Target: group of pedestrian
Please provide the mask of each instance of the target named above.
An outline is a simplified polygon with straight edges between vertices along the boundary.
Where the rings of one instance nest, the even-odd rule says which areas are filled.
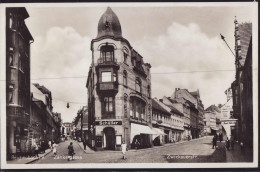
[[[231,136],[229,140],[228,136],[225,142],[225,146],[227,150],[230,150],[231,147],[231,150],[234,150],[235,143],[235,139],[234,136]],[[212,149],[217,148],[217,140],[219,139],[220,142],[224,141],[223,140],[223,136],[221,132],[218,136],[217,134],[213,136],[212,142],[213,144]],[[244,153],[244,146],[243,142],[240,142],[240,148],[242,153]]]

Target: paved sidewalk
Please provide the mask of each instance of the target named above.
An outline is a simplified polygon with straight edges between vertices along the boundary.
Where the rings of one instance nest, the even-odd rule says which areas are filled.
[[[51,149],[46,149],[45,152],[46,153],[38,154],[39,156],[39,158],[35,157],[36,156],[28,157],[17,157],[16,159],[7,161],[7,164],[28,164],[33,162],[44,157],[52,151]]]
[[[77,142],[77,143],[80,147],[85,153],[95,153],[95,151],[90,148],[86,145],[86,150],[84,150],[83,142],[74,141],[73,139],[73,142]]]
[[[181,141],[174,143],[168,143],[164,145],[160,146],[155,146],[150,148],[140,149],[130,149],[127,151],[134,152],[144,151],[148,150],[161,148],[171,146],[176,145],[187,142],[190,142],[201,139],[205,138],[207,137],[201,137],[199,138],[189,140],[191,141],[184,140],[186,141]],[[86,150],[84,150],[84,147],[82,142],[80,142],[73,140],[73,142],[77,142],[77,143],[81,148],[84,152],[90,154],[97,153],[96,151],[93,150],[87,146],[86,145]],[[107,150],[103,150],[105,151],[99,151],[98,153],[109,153],[107,152],[112,153],[121,153],[121,151]]]
[[[247,150],[244,150],[244,154],[243,152],[242,154],[239,144],[236,143],[234,147],[234,150],[231,150],[231,147],[228,151],[226,148],[226,158],[227,162],[253,162],[253,153],[251,149],[251,151]]]

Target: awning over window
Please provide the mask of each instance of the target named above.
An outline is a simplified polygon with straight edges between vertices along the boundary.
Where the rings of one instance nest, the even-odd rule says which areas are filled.
[[[158,133],[153,130],[148,126],[142,125],[131,123],[131,136],[130,140],[131,139],[130,141],[132,142],[134,137],[137,135],[144,134],[156,134]]]
[[[153,131],[157,133],[155,134],[153,134],[152,138],[153,140],[157,137],[161,135],[168,135],[164,133],[162,129],[156,128],[152,128]]]

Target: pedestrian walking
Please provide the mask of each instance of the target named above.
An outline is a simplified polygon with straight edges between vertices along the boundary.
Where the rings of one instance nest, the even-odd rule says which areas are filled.
[[[87,144],[85,138],[83,141],[84,150],[86,150],[86,146]]]
[[[234,145],[235,143],[234,138],[235,137],[231,136],[230,145],[231,143],[231,149],[234,150]]]
[[[50,139],[48,143],[50,149],[52,149],[52,144]]]
[[[68,147],[68,151],[69,149],[68,153],[69,155],[68,160],[71,160],[69,159],[73,160],[73,155],[75,154],[74,151],[73,144],[71,141],[69,146]]]
[[[227,136],[226,145],[227,150],[229,150],[230,144],[230,140],[228,138]]]
[[[43,139],[41,142],[41,150],[44,154],[45,152],[45,141]]]
[[[244,145],[242,141],[240,144],[241,153],[244,153]]]
[[[37,143],[35,143],[34,148],[35,157],[36,155],[38,159],[39,157],[38,152],[39,154],[38,150],[39,152],[39,145],[38,147]]]
[[[224,141],[223,140],[223,135],[224,134],[220,133],[219,138],[220,142]]]
[[[53,155],[56,156],[57,154],[57,144],[54,142],[52,146],[53,150]]]
[[[212,142],[213,142],[213,146],[212,149],[216,148],[217,143],[217,139],[216,136],[214,136]]]
[[[127,144],[123,141],[121,145],[122,152],[123,156],[123,159],[127,159],[126,158]]]
[[[139,149],[140,147],[140,141],[139,143],[138,139],[136,139],[134,145],[135,145],[135,149]]]

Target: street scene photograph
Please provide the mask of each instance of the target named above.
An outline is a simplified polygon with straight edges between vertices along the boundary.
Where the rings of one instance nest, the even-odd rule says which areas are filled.
[[[141,163],[149,163],[154,166],[176,168],[175,163],[184,168],[188,165],[204,164],[215,167],[237,167],[257,167],[258,157],[258,43],[258,2],[249,3],[155,3],[151,4],[128,3],[72,4],[8,4],[0,5],[2,34],[1,45],[1,82],[1,161],[5,168],[19,167],[56,168],[87,168],[89,164],[125,164],[134,163],[143,168]]]

